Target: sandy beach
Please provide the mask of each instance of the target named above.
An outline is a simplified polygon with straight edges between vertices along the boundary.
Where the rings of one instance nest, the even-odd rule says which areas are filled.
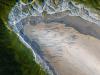
[[[57,73],[59,75],[100,75],[100,53],[99,55],[100,49],[100,27],[94,24],[81,19],[77,17],[66,17],[64,21],[66,22],[66,24],[58,23],[59,19],[55,21],[55,20],[50,23],[39,23],[35,25],[27,24],[24,27],[24,33],[28,36],[30,40],[35,40],[37,42],[41,49],[44,55],[44,57],[51,65]],[[84,33],[86,34],[83,34]],[[89,35],[86,35],[87,34]],[[91,36],[92,35],[94,36]]]
[[[100,39],[100,26],[95,24],[95,23],[90,22],[85,20],[78,16],[67,16],[69,15],[65,16],[67,15],[63,16],[63,15],[58,18],[55,17],[57,16],[49,17],[50,19],[51,20],[47,19],[47,21],[51,23],[52,22],[62,23],[69,27],[73,27],[74,28],[80,32],[87,35],[91,35],[99,39]]]

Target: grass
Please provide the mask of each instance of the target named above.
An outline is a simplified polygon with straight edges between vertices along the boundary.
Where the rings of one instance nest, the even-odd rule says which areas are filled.
[[[9,30],[7,22],[8,19],[7,18],[9,13],[11,9],[14,5],[16,1],[17,0],[0,0],[0,11],[1,9],[0,14],[0,75],[47,75],[47,73],[41,68],[39,64],[37,64],[34,60],[34,58],[30,49],[29,49],[22,44],[18,38],[15,33],[10,30]],[[100,10],[100,0],[72,0],[78,3],[86,5],[88,7],[90,7],[97,10]],[[40,4],[44,2],[44,0],[38,0],[38,1]],[[23,0],[26,2],[29,0]]]
[[[25,3],[31,2],[37,2],[41,5],[44,1],[45,0],[20,0]],[[33,4],[34,4],[35,3],[33,3]]]
[[[83,4],[88,7],[96,10],[100,11],[100,0],[71,0],[74,1],[79,4]]]
[[[46,75],[46,74],[42,69],[34,60],[31,50],[27,48],[21,43],[16,35],[17,34],[15,34],[9,30],[7,29],[2,20],[0,20],[0,35],[3,35],[1,36],[0,37],[0,45],[1,43],[0,48],[0,75]]]
[[[14,5],[15,4],[15,0],[0,0],[0,10],[3,10],[1,11],[0,12],[0,75],[47,75],[47,74],[40,66],[40,65],[35,62],[33,55],[30,49],[24,46],[15,33],[10,30],[9,30],[7,22],[7,18],[9,13],[11,9]]]
[[[83,4],[88,7],[94,9],[98,11],[100,11],[100,0],[70,0],[73,1],[79,4]],[[28,3],[30,1],[36,1],[40,4],[41,4],[46,0],[21,0],[25,3]],[[53,1],[56,6],[57,1],[59,4],[60,0],[53,0]]]

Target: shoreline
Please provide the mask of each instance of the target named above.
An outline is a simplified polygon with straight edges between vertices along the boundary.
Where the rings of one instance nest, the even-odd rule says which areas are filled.
[[[65,74],[74,75],[76,72],[77,74],[75,75],[90,75],[88,74],[94,75],[98,75],[100,74],[99,70],[99,64],[97,64],[98,66],[96,66],[96,63],[94,62],[98,62],[99,63],[99,52],[100,46],[99,48],[100,40],[97,39],[91,36],[82,34],[77,31],[71,27],[65,27],[64,29],[64,24],[56,23],[45,24],[43,23],[39,23],[39,24],[34,26],[30,25],[25,26],[24,31],[30,39],[34,39],[41,47],[42,51],[44,52],[44,56],[52,66],[54,66],[55,71],[59,72],[58,73],[58,75],[67,75]],[[81,68],[82,66],[83,68],[83,69]],[[93,71],[94,73],[94,74],[92,73]],[[93,69],[96,68],[95,70]],[[49,33],[48,31],[49,29]],[[66,37],[66,41],[65,39]]]
[[[79,16],[71,15],[71,12],[70,14],[66,12],[65,11],[66,14],[60,16],[60,18],[55,18],[55,19],[51,17],[51,20],[48,21],[52,22],[56,22],[60,23],[61,22],[67,25],[65,26],[68,27],[72,27],[79,31],[80,32],[86,35],[90,35],[95,37],[99,39],[100,39],[100,26],[96,24],[86,21],[85,20],[78,17]],[[16,31],[15,29],[16,27],[16,24],[22,21],[22,19],[24,19],[28,17],[29,16],[40,16],[43,14],[39,12],[38,13],[37,15],[26,13],[22,14],[22,12],[21,13],[20,11],[23,11],[22,10],[18,5],[17,7],[17,3],[16,5],[11,12],[9,16],[9,20],[10,18],[9,23],[10,24],[14,31]],[[15,16],[15,14],[14,10],[18,9],[17,8],[19,9],[19,13],[18,11],[19,14],[16,15],[18,16]],[[56,14],[55,12],[55,15],[52,17],[56,17],[57,12]],[[20,28],[16,28],[19,30],[18,31],[20,31]],[[61,13],[60,11],[58,14],[58,16],[60,12]],[[28,11],[31,12],[33,11]],[[54,14],[49,14],[52,15]],[[14,32],[16,33],[18,32]],[[21,7],[21,4],[20,5]],[[64,17],[61,17],[62,16]]]
[[[100,26],[100,18],[98,14],[91,12],[89,8],[85,8],[85,6],[81,5],[75,5],[75,3],[73,2],[66,2],[64,3],[63,1],[62,5],[62,9],[60,10],[61,7],[54,10],[52,14],[51,10],[55,7],[52,6],[52,9],[46,8],[45,9],[46,12],[48,12],[44,15],[49,15],[47,14],[51,15],[55,14],[64,13],[64,17],[65,15],[68,16],[66,15],[71,16],[78,16],[82,18],[83,19],[96,24]],[[42,7],[36,3],[38,7],[37,6],[37,9],[35,5],[33,5],[34,10],[32,9],[28,7],[29,4],[23,4],[23,2],[18,2],[18,4],[17,2],[15,6],[14,6],[9,14],[9,15],[8,19],[9,17],[9,23],[10,25],[14,25],[23,19],[29,16],[43,16],[43,14],[44,8]],[[29,10],[29,11],[27,12],[22,11],[25,10]],[[45,6],[44,4],[44,7],[49,7],[50,6]],[[18,14],[14,14],[16,13],[16,10]],[[47,3],[46,1],[45,3]],[[59,8],[59,12],[58,10]],[[30,10],[29,9],[30,9],[32,10]]]
[[[60,23],[61,22],[61,23],[64,23],[62,20],[65,20],[65,23],[67,26],[66,27],[72,27],[76,29],[77,28],[78,31],[80,32],[83,32],[84,33],[85,30],[85,33],[87,33],[87,31],[89,31],[89,33],[88,34],[90,35],[89,33],[91,33],[91,31],[94,32],[94,31],[92,31],[91,29],[90,30],[86,28],[88,25],[85,24],[89,24],[90,27],[93,27],[93,28],[95,27],[99,29],[99,27],[96,27],[96,26],[99,26],[94,24],[86,21],[86,22],[84,22],[85,20],[78,17],[67,16],[67,17],[65,16],[65,17],[60,17],[60,18],[53,19],[49,17],[49,20],[48,21],[50,21],[52,23],[52,22],[57,22]],[[80,22],[80,24],[78,24],[78,21]],[[83,31],[81,31],[82,30],[81,28],[83,28]],[[72,19],[73,19],[73,22],[72,22]],[[99,39],[99,37],[96,36]],[[76,26],[76,28],[74,26]],[[41,57],[41,55],[39,55]],[[42,61],[44,60],[42,59]],[[28,23],[25,23],[28,24]],[[17,29],[20,30],[20,29]],[[99,33],[99,32],[96,32]],[[41,62],[41,61],[38,61]],[[46,66],[43,66],[46,67]],[[29,21],[30,19],[28,21]],[[52,20],[54,20],[52,21]],[[82,27],[82,26],[84,26]],[[85,26],[87,26],[85,27]],[[21,22],[21,21],[20,21]],[[26,22],[26,21],[25,21]],[[34,23],[34,22],[33,23]],[[20,23],[19,23],[20,24]],[[66,23],[67,23],[67,24]],[[72,24],[73,23],[73,24]],[[90,24],[89,23],[90,23]],[[25,25],[24,25],[25,26]],[[34,25],[33,25],[34,26]],[[87,30],[86,29],[87,29]],[[23,37],[24,38],[24,37]],[[36,58],[37,59],[37,58]],[[46,63],[47,64],[47,63]],[[49,66],[50,67],[50,66]],[[44,68],[45,69],[45,68]],[[53,70],[53,69],[52,70]]]

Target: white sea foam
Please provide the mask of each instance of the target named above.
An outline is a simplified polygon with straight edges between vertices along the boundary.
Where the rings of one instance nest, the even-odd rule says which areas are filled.
[[[57,13],[62,12],[62,15],[64,11],[65,14],[64,15],[76,16],[80,16],[82,18],[86,20],[97,24],[98,25],[100,25],[100,19],[99,15],[90,11],[91,10],[86,8],[82,5],[75,5],[75,4],[74,2],[70,2],[70,0],[66,1],[67,0],[61,0],[60,5],[59,3],[56,7],[50,0],[44,0],[46,1],[42,4],[44,5],[38,5],[40,4],[36,3],[30,7],[29,6],[31,3],[26,4],[20,1],[18,4],[17,2],[15,6],[14,6],[9,14],[9,24],[13,29],[16,34],[17,32],[17,34],[22,42],[29,48],[31,48],[32,51],[35,57],[35,60],[39,63],[41,63],[44,67],[44,68],[49,70],[49,68],[46,63],[44,65],[44,62],[40,56],[36,54],[29,44],[23,39],[25,37],[21,37],[19,34],[19,30],[20,31],[16,26],[18,22],[19,23],[21,20],[30,16],[43,16],[41,15],[45,12],[43,11],[46,11],[46,14],[52,14],[50,15]],[[22,25],[21,27],[23,27]],[[51,71],[50,73],[52,73]],[[59,15],[58,16],[59,18]]]

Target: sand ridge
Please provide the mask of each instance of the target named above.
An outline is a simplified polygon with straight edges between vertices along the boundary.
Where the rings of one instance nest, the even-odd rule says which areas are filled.
[[[47,24],[43,23],[40,23],[34,26],[30,25],[26,25],[24,28],[25,31],[24,31],[30,39],[34,39],[40,46],[42,51],[44,52],[44,56],[54,68],[58,75],[100,75],[100,62],[99,58],[100,58],[99,54],[100,50],[100,40],[88,35],[85,35],[80,33],[73,28],[71,27],[65,27],[64,24],[58,23],[51,23]]]

